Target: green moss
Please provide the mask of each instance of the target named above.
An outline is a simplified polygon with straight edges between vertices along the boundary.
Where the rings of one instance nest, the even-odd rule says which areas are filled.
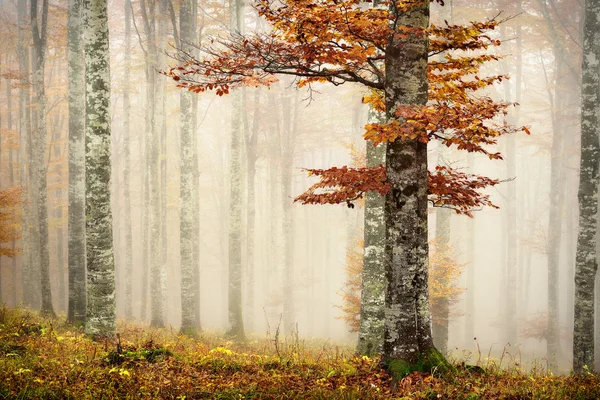
[[[443,354],[436,349],[431,349],[420,355],[416,363],[412,364],[404,360],[394,359],[388,361],[387,366],[388,371],[393,378],[399,380],[413,372],[447,372],[455,369],[446,359]]]

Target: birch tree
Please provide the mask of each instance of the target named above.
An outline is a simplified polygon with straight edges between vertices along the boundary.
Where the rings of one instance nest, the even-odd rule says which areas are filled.
[[[86,219],[86,247],[88,299],[85,333],[95,337],[112,337],[116,331],[115,272],[112,236],[112,216],[110,200],[111,154],[110,95],[109,54],[109,38],[106,0],[83,0],[85,71],[86,124],[85,133]]]

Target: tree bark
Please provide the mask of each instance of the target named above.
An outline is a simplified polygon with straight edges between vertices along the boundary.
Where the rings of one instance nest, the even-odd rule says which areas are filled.
[[[229,228],[229,265],[228,308],[229,315],[227,334],[238,339],[244,338],[244,331],[242,311],[242,195],[243,190],[241,177],[242,149],[243,134],[242,127],[242,114],[244,105],[241,92],[237,91],[232,94],[231,148],[230,157],[230,205]],[[243,5],[241,0],[229,0],[230,12],[230,30],[241,33],[243,29]]]
[[[365,200],[364,223],[364,251],[361,293],[360,326],[358,337],[357,353],[367,355],[373,355],[381,352],[383,343],[384,331],[384,316],[386,283],[384,278],[385,274],[384,256],[385,252],[385,225],[384,214],[385,198],[376,192],[368,192]],[[371,141],[367,141],[366,167],[375,167],[385,163],[386,145],[374,146]],[[369,122],[382,122],[379,113],[371,108],[369,112]]]
[[[194,269],[198,269],[193,256],[193,216],[195,204],[193,197],[194,164],[193,162],[194,142],[193,138],[194,130],[192,115],[192,93],[188,91],[180,91],[181,124],[180,143],[180,174],[180,242],[181,276],[181,310],[182,314],[181,333],[194,335],[196,326],[196,309],[199,305],[196,302],[194,287],[195,283]],[[180,25],[181,45],[184,50],[190,51],[188,44],[192,38],[192,0],[185,0],[182,4],[180,10]]]
[[[34,303],[33,276],[33,260],[32,253],[34,249],[32,245],[32,236],[30,232],[30,226],[32,222],[31,207],[29,203],[29,194],[31,189],[30,168],[28,168],[30,147],[29,139],[31,135],[30,105],[29,80],[29,55],[27,47],[28,39],[25,34],[27,0],[19,0],[17,6],[18,38],[17,54],[19,63],[20,80],[19,97],[19,128],[20,146],[19,150],[20,168],[20,185],[24,188],[22,198],[21,250],[23,255],[21,259],[22,299],[25,306],[32,307]]]
[[[87,334],[96,337],[113,337],[116,329],[115,274],[112,228],[112,216],[110,199],[111,159],[110,90],[109,59],[109,38],[106,0],[83,0],[85,69],[86,91],[85,165],[86,183],[86,247],[88,298],[86,325],[85,330]]]
[[[396,377],[407,372],[406,364],[413,364],[435,350],[431,332],[431,318],[428,299],[428,254],[427,199],[428,191],[427,144],[418,140],[398,140],[387,145],[386,153],[386,174],[392,188],[385,198],[386,246],[385,251],[386,255],[385,266],[387,283],[383,356]],[[428,51],[428,39],[426,35],[416,34],[406,35],[399,30],[397,35],[390,36],[385,56],[386,86],[385,90],[386,110],[388,119],[397,119],[396,112],[399,107],[405,105],[425,105],[428,97],[427,65]],[[405,12],[398,12],[392,8],[397,18],[396,27],[427,28],[429,19],[429,2],[422,2]]]
[[[37,216],[39,227],[38,239],[41,298],[41,314],[47,316],[54,317],[55,315],[52,303],[52,295],[50,279],[50,265],[48,240],[49,236],[47,195],[47,172],[46,159],[47,145],[46,116],[46,99],[44,81],[48,10],[48,0],[42,0],[41,21],[38,21],[38,0],[31,0],[31,8],[30,13],[33,42],[33,84],[35,95],[35,102],[37,106],[34,119],[35,125],[33,143],[33,154],[32,165],[34,179],[32,183],[34,192],[34,206],[37,210]]]
[[[84,325],[86,317],[86,281],[85,228],[85,117],[84,113],[85,99],[85,87],[83,71],[82,12],[82,0],[69,0],[68,33],[69,115],[69,179],[68,238],[68,271],[69,281],[68,322],[75,325]]]
[[[577,246],[575,281],[573,356],[573,367],[576,372],[583,372],[585,368],[593,369],[594,365],[594,282],[598,267],[596,252],[598,196],[600,145],[599,141],[600,127],[600,70],[598,65],[600,58],[600,0],[586,0],[585,6],[583,41],[581,134],[581,146],[580,179],[578,195],[579,203],[579,230]]]

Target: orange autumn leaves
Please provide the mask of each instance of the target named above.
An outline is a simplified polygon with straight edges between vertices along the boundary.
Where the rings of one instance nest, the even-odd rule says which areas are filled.
[[[495,19],[461,25],[430,26],[426,29],[394,26],[398,14],[420,4],[422,0],[381,1],[376,9],[362,0],[258,0],[255,6],[259,14],[274,27],[270,33],[232,34],[226,39],[214,39],[201,50],[208,57],[199,59],[183,51],[178,52],[179,65],[166,72],[181,87],[195,92],[214,91],[219,95],[227,94],[232,88],[244,86],[272,85],[277,74],[294,75],[298,87],[319,83],[338,85],[349,82],[363,85],[370,92],[362,100],[389,117],[387,122],[366,124],[364,138],[376,144],[399,140],[427,142],[438,139],[444,146],[483,154],[492,159],[501,159],[501,154],[490,150],[500,136],[528,130],[507,125],[504,118],[511,103],[495,101],[482,91],[508,78],[501,75],[480,77],[480,69],[484,64],[500,59],[497,55],[483,53],[501,43],[491,33],[501,21]],[[429,39],[428,102],[425,106],[402,105],[386,110],[384,92],[386,88],[385,51],[391,35],[427,35]],[[306,170],[322,179],[295,200],[305,204],[351,203],[369,191],[385,194],[389,189],[385,176],[385,167],[367,168],[350,168],[345,166],[326,170]],[[479,190],[499,184],[498,180],[463,173],[446,166],[429,172],[430,201],[433,205],[451,208],[460,213],[470,215],[473,210],[492,205],[487,195],[481,194]]]
[[[360,199],[367,191],[373,191],[385,196],[390,189],[389,184],[386,180],[385,167],[381,165],[373,168],[366,168],[334,167],[326,170],[318,169],[307,169],[308,174],[317,176],[321,179],[294,200],[305,204],[338,204],[346,202],[351,208],[353,201]],[[491,201],[488,195],[480,192],[479,190],[488,187],[493,187],[502,181],[481,176],[465,173],[446,166],[437,166],[434,171],[428,171],[428,181],[429,201],[433,206],[450,208],[461,214],[472,216],[472,212],[481,207],[488,206],[498,208]]]
[[[20,215],[19,211],[21,203],[21,198],[22,190],[18,186],[6,189],[0,190],[0,256],[14,257],[16,255],[17,251],[9,247],[6,247],[6,245],[19,238],[20,224]]]

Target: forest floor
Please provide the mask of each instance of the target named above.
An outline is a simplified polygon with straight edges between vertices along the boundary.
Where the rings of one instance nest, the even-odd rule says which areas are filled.
[[[124,323],[119,324],[121,350],[112,342],[93,342],[80,331],[66,325],[63,320],[44,319],[32,312],[0,308],[0,399],[310,399],[595,399],[600,399],[600,376],[591,373],[558,377],[549,373],[523,372],[516,366],[502,368],[496,360],[487,359],[479,368],[469,369],[459,365],[447,372],[422,373],[416,372],[402,379],[394,396],[390,392],[390,379],[374,358],[352,356],[351,350],[324,343],[308,343],[302,340],[250,339],[237,344],[215,334],[201,333],[198,339],[184,337],[168,329],[151,329]]]

